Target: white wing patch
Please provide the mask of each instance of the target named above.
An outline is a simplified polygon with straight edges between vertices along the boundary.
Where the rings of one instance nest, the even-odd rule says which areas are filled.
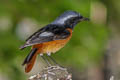
[[[51,36],[55,35],[51,32],[44,32],[39,35],[41,37],[42,36],[43,37],[47,36]]]

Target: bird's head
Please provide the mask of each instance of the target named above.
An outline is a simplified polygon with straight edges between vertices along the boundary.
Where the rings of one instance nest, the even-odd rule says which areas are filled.
[[[90,19],[83,17],[80,13],[73,11],[67,11],[65,12],[61,15],[54,21],[50,24],[55,24],[59,25],[57,24],[61,25],[65,25],[65,26],[73,29],[75,25],[82,21],[86,21]]]

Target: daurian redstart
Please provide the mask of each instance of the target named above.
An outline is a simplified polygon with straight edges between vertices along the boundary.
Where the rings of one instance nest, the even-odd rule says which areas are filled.
[[[88,18],[83,17],[80,13],[73,11],[67,11],[63,13],[63,14],[56,18],[56,20],[40,29],[32,35],[27,39],[25,44],[19,48],[22,49],[23,49],[29,46],[32,46],[32,50],[31,51],[25,59],[23,63],[24,66],[25,64],[25,72],[27,72],[31,71],[32,68],[35,62],[36,58],[38,54],[46,54],[51,55],[49,54],[54,53],[64,47],[69,40],[70,40],[72,36],[72,32],[76,24],[80,23],[78,22],[89,20]]]

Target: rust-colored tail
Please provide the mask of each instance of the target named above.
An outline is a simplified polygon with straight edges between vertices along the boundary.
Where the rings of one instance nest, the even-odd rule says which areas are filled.
[[[26,58],[25,59],[22,65],[25,65],[25,71],[26,73],[30,72],[35,62],[37,55],[37,51],[38,49],[37,48],[33,48]]]

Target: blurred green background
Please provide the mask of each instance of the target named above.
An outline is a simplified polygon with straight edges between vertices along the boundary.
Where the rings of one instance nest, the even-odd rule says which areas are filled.
[[[114,22],[117,17],[116,17],[120,12],[119,10],[118,12],[118,6],[120,9],[120,6],[113,0],[109,0],[103,1],[105,0],[92,0],[94,1],[86,0],[0,0],[0,80],[27,80],[28,76],[34,73],[32,73],[32,72],[36,73],[38,73],[34,71],[35,67],[34,66],[33,71],[31,71],[31,74],[28,74],[24,73],[24,67],[21,65],[24,59],[29,52],[30,51],[30,47],[24,50],[25,51],[20,51],[19,48],[22,44],[24,44],[26,38],[28,37],[34,32],[40,28],[50,23],[51,22],[58,16],[65,11],[70,10],[76,11],[81,13],[84,16],[90,18],[90,22],[82,22],[76,26],[73,32],[73,36],[69,43],[62,49],[55,54],[51,55],[57,60],[58,63],[71,69],[71,73],[73,73],[73,80],[80,80],[80,75],[84,77],[88,76],[89,69],[91,66],[101,66],[103,60],[104,52],[108,40],[108,36],[111,32],[109,26],[108,28],[109,21]],[[116,15],[113,15],[110,10],[111,6],[109,8],[110,2],[113,6],[115,12],[116,10]],[[40,57],[37,58],[38,62],[35,63],[40,63],[41,61]],[[37,68],[37,69],[42,68],[40,64]],[[84,80],[91,80],[89,79],[81,79]],[[94,67],[96,71],[96,67]],[[90,79],[93,80],[95,79]],[[103,79],[98,79],[101,80]]]

